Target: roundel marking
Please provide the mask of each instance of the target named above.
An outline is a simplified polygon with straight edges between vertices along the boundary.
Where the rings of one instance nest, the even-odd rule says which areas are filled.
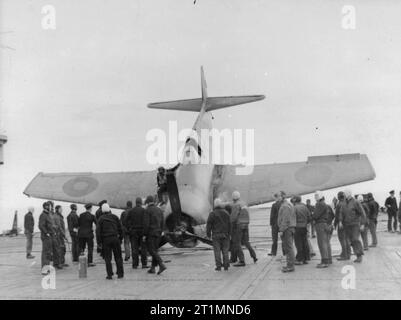
[[[82,197],[87,195],[97,189],[99,183],[96,179],[89,177],[76,177],[66,182],[63,186],[63,191],[68,195],[72,197]]]
[[[296,171],[295,176],[296,180],[301,184],[312,187],[316,187],[322,185],[327,182],[328,182],[332,175],[332,169],[325,165],[308,165],[301,168]]]

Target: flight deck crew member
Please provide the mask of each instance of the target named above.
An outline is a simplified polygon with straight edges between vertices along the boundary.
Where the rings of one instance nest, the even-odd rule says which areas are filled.
[[[83,254],[87,244],[88,250],[88,266],[91,267],[96,265],[93,262],[93,254],[94,240],[93,225],[97,226],[96,225],[96,220],[95,216],[91,213],[92,209],[92,204],[85,204],[86,211],[80,214],[78,221],[79,223],[78,235],[80,248],[80,253]]]
[[[79,249],[78,234],[79,222],[79,218],[77,212],[77,208],[76,204],[71,204],[70,206],[71,210],[70,214],[67,216],[67,220],[68,228],[71,239],[71,243],[72,261],[74,262],[78,262],[79,253],[80,253]]]
[[[207,237],[212,239],[216,266],[215,270],[220,272],[223,265],[224,270],[227,271],[229,267],[229,260],[228,253],[230,242],[230,233],[232,229],[230,224],[230,217],[227,211],[223,208],[224,206],[223,202],[217,197],[214,201],[214,209],[209,215],[207,220],[206,229]],[[223,262],[222,259],[222,255],[223,257]]]
[[[376,247],[377,245],[377,236],[376,232],[377,226],[377,220],[379,209],[379,205],[375,200],[372,194],[373,193],[368,193],[367,198],[368,202],[367,203],[369,210],[369,217],[368,215],[369,223],[369,230],[371,234],[372,242],[370,246],[368,247]]]
[[[294,208],[296,216],[296,225],[294,237],[295,244],[297,251],[295,265],[307,264],[307,261],[310,259],[309,254],[309,249],[307,235],[307,225],[311,220],[311,214],[309,210],[305,204],[301,203],[301,196],[294,196]]]
[[[271,252],[267,255],[272,256],[276,256],[277,253],[278,241],[279,230],[277,221],[278,215],[279,210],[282,202],[278,200],[278,193],[274,194],[275,201],[272,206],[271,208],[270,215],[270,222],[272,237],[272,243]]]
[[[366,202],[365,203],[363,195],[358,195],[357,199],[358,201],[362,206],[363,211],[364,213],[361,217],[361,235],[363,247],[365,251],[367,251],[369,246],[368,241],[368,236],[369,222],[368,218],[369,214],[369,209]]]
[[[280,234],[282,241],[282,248],[286,257],[287,262],[286,266],[282,268],[282,272],[290,272],[294,271],[295,256],[293,243],[296,224],[296,216],[294,208],[285,198],[285,191],[280,191],[278,199],[282,202],[278,214],[278,223]]]
[[[48,274],[51,270],[45,270],[44,267],[49,266],[52,259],[52,250],[53,252],[52,245],[53,245],[52,241],[52,237],[54,233],[53,225],[50,216],[50,210],[49,212],[50,204],[47,202],[43,202],[43,210],[39,218],[39,229],[41,233],[42,248],[41,259],[42,274]]]
[[[112,255],[114,255],[114,259],[116,264],[117,270],[117,275],[119,279],[124,277],[123,262],[121,248],[121,243],[123,239],[123,233],[121,223],[118,217],[112,213],[108,204],[104,203],[101,208],[103,213],[99,219],[96,230],[97,238],[102,245],[104,258],[106,266],[107,275],[106,279],[112,279],[113,273],[112,262]]]
[[[158,252],[160,241],[164,227],[164,219],[163,214],[160,208],[155,205],[153,196],[149,195],[146,199],[145,204],[148,206],[145,210],[143,222],[143,241],[146,241],[147,247],[149,253],[152,257],[152,264],[150,270],[148,270],[148,273],[155,273],[156,266],[160,266],[157,274],[161,274],[166,268]]]
[[[57,230],[56,235],[57,233],[57,239],[59,247],[60,260],[60,264],[64,267],[66,267],[69,265],[65,263],[65,256],[66,252],[65,239],[66,239],[65,232],[65,225],[64,218],[62,214],[62,207],[58,204],[55,208],[55,214],[54,216],[56,224]]]
[[[239,263],[233,265],[237,267],[241,266],[245,266],[245,259],[242,247],[243,244],[248,250],[255,264],[257,260],[256,254],[249,242],[249,222],[250,222],[248,209],[244,203],[240,200],[240,194],[238,191],[234,191],[232,196],[233,202],[232,210],[234,210],[234,207],[238,206],[238,212],[236,220],[236,233],[237,231],[235,246],[236,253],[239,260]]]
[[[166,171],[164,167],[160,167],[158,168],[157,179],[157,185],[158,187],[157,192],[158,202],[162,201],[163,194],[167,192],[167,180]]]
[[[345,198],[346,198],[340,210],[340,215],[339,228],[345,228],[346,235],[350,242],[354,252],[358,258],[353,262],[360,263],[362,262],[363,250],[362,245],[359,239],[360,235],[360,227],[361,229],[360,220],[363,214],[363,210],[361,206],[354,198],[350,190],[344,190]]]
[[[345,229],[339,227],[339,219],[341,207],[344,204],[345,198],[344,192],[341,191],[337,194],[338,202],[335,208],[335,213],[334,226],[337,230],[337,234],[341,247],[341,253],[337,260],[341,261],[345,260],[349,260],[351,256],[351,249],[350,242],[347,236],[346,237]]]
[[[130,242],[130,236],[127,228],[126,219],[128,212],[128,211],[132,209],[132,201],[127,201],[126,208],[127,209],[123,211],[120,216],[120,221],[122,226],[124,243],[125,259],[123,260],[128,261],[130,258],[131,251]]]
[[[95,213],[96,222],[97,221],[98,221],[100,217],[103,213],[101,208],[104,203],[107,203],[107,200],[103,200],[98,203],[98,208]],[[97,241],[97,253],[99,253],[102,258],[102,250],[101,246],[100,241]]]
[[[391,192],[390,190],[390,196],[386,199],[385,203],[385,207],[387,208],[388,219],[388,223],[387,227],[389,232],[393,232],[397,231],[397,212],[398,210],[397,205],[397,201],[394,195],[395,193],[393,189]],[[393,230],[392,227],[392,219],[393,221]]]
[[[32,252],[33,239],[34,227],[34,219],[33,217],[34,209],[33,207],[29,207],[27,212],[24,218],[24,233],[26,237],[26,257],[27,259],[31,259],[36,258],[31,254]]]
[[[320,191],[316,191],[315,196],[316,204],[314,212],[312,216],[313,221],[314,219],[317,236],[317,240],[320,253],[321,257],[321,262],[317,266],[317,268],[327,268],[329,265],[331,259],[329,245],[329,235],[330,231],[328,221],[329,223],[329,210],[324,197],[323,193]]]
[[[54,208],[54,202],[52,201],[48,201],[49,205],[49,216],[52,223],[53,233],[51,237],[52,245],[52,255],[53,267],[54,265],[56,269],[62,269],[62,265],[60,257],[61,251],[60,244],[58,240],[58,226],[56,221],[57,219]]]
[[[143,240],[143,222],[144,218],[145,210],[142,206],[142,198],[137,197],[135,203],[135,207],[128,211],[126,219],[126,223],[130,237],[132,252],[132,268],[136,269],[139,264],[139,251],[141,256],[141,263],[143,269],[148,268],[147,263],[147,253],[146,244]]]

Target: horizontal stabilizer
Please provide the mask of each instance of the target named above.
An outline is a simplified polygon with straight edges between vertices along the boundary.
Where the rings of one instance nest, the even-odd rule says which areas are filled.
[[[206,111],[211,111],[224,108],[257,101],[262,100],[266,97],[263,95],[248,95],[246,96],[238,96],[216,97],[208,97]],[[202,98],[195,99],[181,100],[162,102],[154,103],[147,104],[149,108],[170,110],[189,111],[196,112],[200,112],[202,105]]]

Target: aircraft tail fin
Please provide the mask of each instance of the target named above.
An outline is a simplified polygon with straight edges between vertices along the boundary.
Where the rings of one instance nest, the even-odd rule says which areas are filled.
[[[236,96],[214,97],[208,97],[207,90],[207,86],[205,78],[204,71],[203,67],[201,67],[201,82],[202,98],[181,100],[153,103],[148,104],[149,108],[169,110],[189,111],[196,112],[200,112],[203,106],[205,107],[205,111],[211,111],[224,108],[238,105],[257,101],[262,100],[266,97],[263,95],[252,95]]]

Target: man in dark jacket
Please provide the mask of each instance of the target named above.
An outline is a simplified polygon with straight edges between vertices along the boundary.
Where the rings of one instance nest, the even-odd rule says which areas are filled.
[[[79,222],[79,218],[77,214],[77,208],[76,204],[72,204],[70,205],[71,211],[70,213],[67,217],[67,221],[69,233],[71,238],[71,242],[72,260],[74,262],[78,262],[79,251],[78,234]]]
[[[385,207],[387,208],[388,219],[388,223],[387,228],[388,226],[388,231],[393,233],[393,232],[397,231],[397,213],[398,209],[397,205],[397,201],[394,195],[395,191],[393,190],[391,191],[390,192],[390,196],[386,199],[385,203]],[[392,225],[392,221],[393,219],[393,223]],[[392,226],[393,224],[393,228],[392,230]]]
[[[41,233],[42,249],[41,261],[42,269],[42,274],[47,274],[51,271],[44,268],[44,267],[49,266],[52,259],[52,255],[53,247],[52,238],[54,235],[54,231],[52,222],[50,216],[50,212],[49,210],[50,206],[48,202],[44,202],[43,205],[43,211],[39,218],[39,229]]]
[[[378,242],[377,239],[376,228],[377,230],[377,220],[379,209],[379,205],[375,200],[372,194],[373,193],[368,193],[367,198],[367,203],[369,211],[368,213],[369,225],[369,230],[371,234],[372,242],[372,244],[368,247],[376,247]]]
[[[341,207],[340,211],[339,220],[339,228],[345,228],[346,235],[350,242],[354,252],[358,258],[353,262],[357,263],[361,263],[363,254],[363,248],[361,243],[359,239],[360,237],[360,230],[361,226],[360,224],[361,220],[361,216],[364,214],[361,205],[353,198],[351,190],[345,190],[344,193],[346,199]]]
[[[98,203],[98,208],[95,213],[96,222],[97,221],[98,221],[103,213],[101,208],[104,203],[107,203],[107,200],[103,200]],[[102,258],[102,248],[100,242],[101,241],[97,241],[97,253],[99,253]]]
[[[296,216],[296,225],[294,237],[295,244],[297,251],[295,265],[307,264],[307,261],[310,259],[309,254],[309,249],[307,235],[307,225],[311,220],[311,214],[309,210],[306,205],[301,202],[301,197],[296,195],[293,199],[294,208]]]
[[[314,220],[317,236],[317,240],[320,253],[321,257],[321,262],[317,266],[317,268],[327,268],[332,261],[330,245],[330,231],[331,233],[329,222],[329,210],[324,197],[323,193],[320,191],[316,191],[315,196],[316,204],[314,212],[311,218]]]
[[[126,224],[130,237],[132,252],[132,266],[135,270],[139,264],[139,251],[141,254],[141,263],[143,269],[148,268],[147,263],[147,255],[146,244],[142,241],[143,235],[143,222],[144,218],[145,210],[142,206],[142,200],[139,196],[135,201],[136,203],[135,207],[130,210],[127,215],[126,220]]]
[[[54,218],[56,225],[57,230],[56,235],[57,233],[57,239],[59,247],[60,263],[63,267],[68,267],[68,263],[67,265],[65,261],[66,248],[65,241],[66,237],[65,232],[65,225],[64,218],[62,214],[62,208],[60,205],[56,205],[58,206],[55,206],[55,213]]]
[[[61,249],[59,241],[57,218],[55,213],[54,206],[54,202],[52,201],[48,201],[49,207],[49,216],[52,223],[53,233],[51,237],[52,245],[52,256],[53,266],[57,269],[63,269],[60,256],[61,254]]]
[[[343,205],[345,201],[345,197],[344,192],[340,191],[337,195],[338,201],[335,210],[334,228],[337,228],[337,235],[342,249],[341,252],[340,257],[337,258],[337,260],[341,261],[345,260],[349,260],[351,256],[351,248],[349,240],[345,232],[345,228],[341,228],[339,227],[341,206]]]
[[[88,266],[91,267],[96,265],[93,262],[93,255],[94,239],[93,226],[96,226],[96,220],[95,216],[91,213],[92,209],[92,204],[85,204],[86,211],[80,214],[78,221],[79,223],[78,235],[80,248],[80,253],[83,254],[87,244],[88,248]]]
[[[33,237],[34,229],[34,219],[33,217],[34,209],[33,207],[29,207],[27,212],[24,218],[24,233],[26,237],[27,242],[26,245],[26,257],[27,259],[31,259],[36,258],[31,254],[32,252]]]
[[[207,220],[206,229],[207,237],[212,239],[216,266],[215,271],[221,271],[222,265],[227,272],[229,266],[229,260],[228,253],[230,242],[230,233],[232,229],[230,224],[230,217],[227,211],[223,207],[224,205],[220,199],[216,198],[214,201],[214,209],[209,215]],[[223,263],[221,257],[223,255]]]
[[[270,222],[272,238],[272,243],[271,252],[267,255],[272,256],[276,256],[277,253],[278,241],[279,230],[277,222],[278,214],[282,201],[278,200],[278,193],[274,194],[275,201],[272,206],[271,208],[270,215]]]
[[[156,266],[160,266],[157,274],[161,274],[166,268],[158,252],[159,245],[161,236],[163,232],[164,226],[164,219],[163,214],[160,208],[155,205],[153,196],[149,195],[146,199],[145,204],[148,206],[145,210],[143,221],[143,241],[146,241],[149,254],[152,256],[152,262],[151,269],[147,272],[154,274]]]
[[[158,168],[157,179],[157,187],[158,185],[157,192],[158,202],[161,202],[163,197],[163,194],[167,192],[167,180],[166,171],[164,167],[160,167]]]
[[[132,201],[127,201],[126,208],[127,209],[123,211],[120,216],[120,221],[122,226],[124,243],[125,261],[129,261],[131,252],[130,241],[130,235],[128,231],[126,220],[127,215],[128,213],[132,208]]]
[[[114,255],[115,262],[117,267],[117,275],[119,279],[123,278],[124,274],[121,247],[121,243],[123,238],[123,234],[122,227],[120,221],[117,216],[112,213],[108,204],[104,203],[102,206],[102,211],[103,213],[99,219],[96,231],[97,237],[102,245],[104,258],[106,266],[107,278],[108,280],[112,279],[113,273],[112,262],[112,255]]]

